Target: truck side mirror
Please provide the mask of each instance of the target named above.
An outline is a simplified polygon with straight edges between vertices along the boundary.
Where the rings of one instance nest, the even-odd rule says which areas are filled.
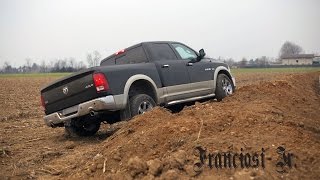
[[[206,54],[204,50],[205,49],[200,49],[199,51],[199,55],[197,59],[199,61],[204,58]]]

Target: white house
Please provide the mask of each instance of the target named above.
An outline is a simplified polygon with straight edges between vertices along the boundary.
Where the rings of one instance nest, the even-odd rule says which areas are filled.
[[[312,65],[313,63],[313,59],[314,61],[315,55],[313,54],[297,54],[293,55],[285,56],[281,58],[282,62],[282,65]]]

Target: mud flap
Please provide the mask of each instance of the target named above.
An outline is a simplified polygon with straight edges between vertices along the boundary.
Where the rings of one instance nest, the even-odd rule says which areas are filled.
[[[131,119],[131,114],[130,105],[130,101],[128,97],[125,109],[121,110],[120,111],[120,120],[123,121]]]

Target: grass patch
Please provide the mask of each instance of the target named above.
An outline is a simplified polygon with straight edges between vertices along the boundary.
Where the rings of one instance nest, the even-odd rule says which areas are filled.
[[[20,74],[0,74],[0,78],[16,77],[61,77],[66,76],[72,74],[70,73],[24,73]]]

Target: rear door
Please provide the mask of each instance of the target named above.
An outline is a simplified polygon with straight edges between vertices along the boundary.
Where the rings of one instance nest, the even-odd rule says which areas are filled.
[[[198,62],[191,62],[191,60],[193,60],[197,58],[197,54],[194,50],[183,44],[179,43],[173,43],[171,44],[173,48],[178,55],[178,59],[182,61],[184,61],[184,65],[186,66],[188,74],[190,78],[190,85],[194,96],[200,96],[204,95],[211,94],[213,90],[213,84],[214,72],[213,63],[212,63],[208,60],[204,59]]]
[[[173,50],[168,43],[148,43],[148,49],[149,53],[157,68],[162,84],[165,89],[167,93],[166,97],[166,101],[171,101],[183,99],[190,97],[189,90],[190,92],[190,80],[185,63],[184,61],[178,59],[176,55]]]

